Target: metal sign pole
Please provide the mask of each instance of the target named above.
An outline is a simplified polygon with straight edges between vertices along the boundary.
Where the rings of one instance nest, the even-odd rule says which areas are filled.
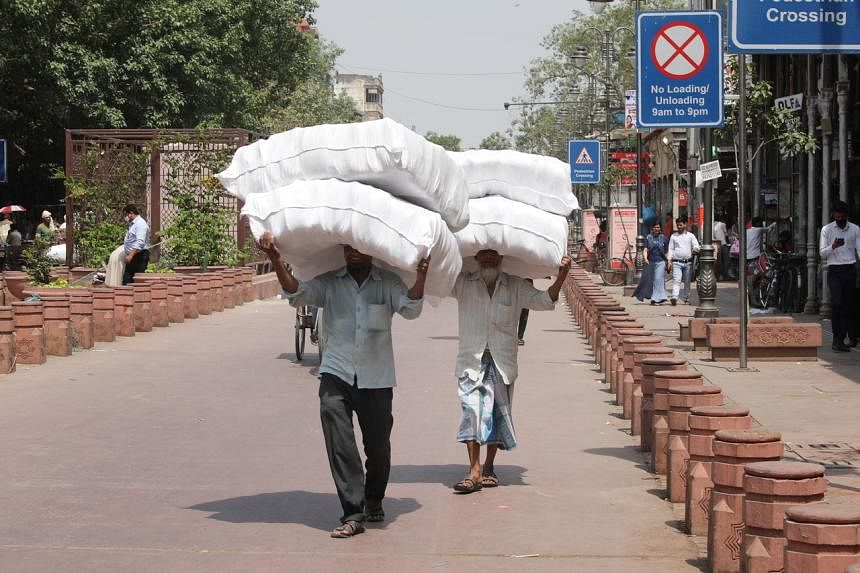
[[[738,106],[738,153],[737,157],[738,177],[738,223],[740,247],[739,254],[739,369],[747,369],[747,331],[749,302],[747,293],[746,256],[747,241],[746,234],[746,168],[747,160],[746,123],[747,117],[746,90],[746,58],[745,54],[738,54],[738,91],[739,95]]]

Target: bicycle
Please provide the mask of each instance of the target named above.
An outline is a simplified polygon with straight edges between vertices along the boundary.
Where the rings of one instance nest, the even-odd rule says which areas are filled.
[[[804,262],[804,256],[773,249],[755,263],[753,269],[750,294],[751,298],[750,303],[755,307],[764,309],[775,307],[780,311],[789,313],[802,311],[803,297],[803,279],[802,266]]]
[[[627,244],[621,257],[614,257],[606,260],[606,248],[598,249],[598,267],[599,273],[602,279],[607,286],[620,286],[625,284],[627,275],[630,269],[634,268],[635,263],[634,260],[633,245]]]
[[[308,331],[311,343],[317,345],[319,358],[321,363],[324,348],[325,340],[323,331],[322,308],[307,306],[299,306],[296,312],[295,337],[295,344],[296,358],[299,362],[303,359]]]

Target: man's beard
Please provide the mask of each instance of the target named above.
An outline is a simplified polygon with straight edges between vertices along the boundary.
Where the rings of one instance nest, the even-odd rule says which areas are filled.
[[[844,229],[847,225],[847,218],[846,220],[836,221],[837,225],[842,229]]]
[[[480,276],[487,286],[493,285],[496,281],[498,277],[499,273],[499,269],[496,265],[492,267],[481,267],[480,272]]]
[[[346,267],[348,272],[352,273],[359,272],[363,272],[369,269],[371,265],[369,263],[361,262],[347,262]]]

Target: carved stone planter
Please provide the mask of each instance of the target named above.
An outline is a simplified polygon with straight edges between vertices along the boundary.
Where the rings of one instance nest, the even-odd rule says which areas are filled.
[[[184,322],[185,318],[184,301],[183,303],[184,294],[183,279],[179,277],[167,279],[167,293],[168,315],[170,323],[180,323]]]
[[[119,336],[130,337],[135,335],[135,325],[134,314],[135,300],[133,287],[128,286],[113,287],[114,295],[115,332]]]
[[[187,276],[182,279],[183,289],[183,303],[184,317],[187,319],[194,319],[199,317],[199,314],[197,298],[197,279],[193,277]]]
[[[74,344],[80,348],[85,349],[90,349],[94,347],[93,305],[93,293],[85,289],[74,289],[70,294],[70,322]]]
[[[165,327],[170,325],[168,310],[168,286],[166,282],[149,282],[151,294],[152,323],[154,327]]]
[[[13,311],[13,306],[0,306],[0,374],[8,374],[15,371],[16,358],[15,329]]]
[[[21,301],[12,303],[14,311],[16,361],[20,364],[44,364],[47,358],[44,330],[44,324],[43,305],[41,301],[35,301],[25,302]]]
[[[44,324],[44,330],[47,354],[54,356],[71,356],[73,348],[73,339],[70,321],[70,302],[68,294],[62,293],[43,298]]]
[[[210,309],[214,312],[220,312],[224,310],[224,305],[223,298],[224,294],[223,289],[223,277],[218,273],[211,273],[208,275],[210,282]]]
[[[210,275],[206,273],[195,275],[197,282],[197,307],[199,315],[208,315],[211,313],[210,298],[211,284]]]
[[[134,319],[134,327],[136,332],[149,332],[153,330],[152,307],[152,291],[151,284],[132,284],[134,295],[134,307],[133,311]]]
[[[114,305],[114,294],[112,289],[108,288],[100,288],[96,289],[92,289],[93,297],[93,313],[92,318],[94,333],[94,340],[97,342],[112,342],[116,339]]]
[[[235,283],[235,279],[232,272],[226,270],[218,273],[222,279],[223,283],[223,309],[229,309],[234,308],[236,304]]]
[[[255,301],[253,283],[253,279],[255,275],[255,271],[250,267],[242,267],[241,272],[243,279],[243,288],[244,302],[248,303]]]

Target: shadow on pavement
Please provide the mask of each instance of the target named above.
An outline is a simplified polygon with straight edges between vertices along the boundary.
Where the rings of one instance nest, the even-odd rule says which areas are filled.
[[[590,448],[583,450],[586,453],[594,455],[609,456],[627,460],[634,463],[638,469],[651,470],[644,462],[642,453],[637,446],[629,445],[630,446],[618,447]]]
[[[328,531],[337,524],[337,518],[342,512],[337,494],[303,491],[292,491],[265,493],[206,502],[185,508],[200,511],[213,513],[208,518],[231,523],[292,523],[305,525],[319,530]],[[422,506],[413,498],[385,498],[384,503],[387,524],[395,521],[399,515],[409,513],[418,509]]]
[[[447,486],[452,486],[461,480],[467,471],[467,463],[461,464],[431,465],[392,465],[389,481],[391,483],[437,483]],[[496,464],[495,472],[499,478],[502,487],[512,485],[528,485],[522,478],[527,469],[521,466]]]

